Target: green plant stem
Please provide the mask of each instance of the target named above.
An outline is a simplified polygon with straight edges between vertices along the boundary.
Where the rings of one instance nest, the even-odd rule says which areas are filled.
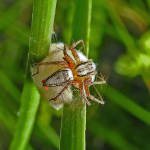
[[[77,0],[76,3],[76,9],[74,15],[73,26],[72,37],[73,41],[77,41],[81,39],[83,39],[85,43],[85,49],[87,58],[88,56],[89,50],[89,46],[90,30],[91,16],[92,4],[92,0]]]
[[[80,92],[78,91],[73,90],[73,96],[74,98],[71,104],[65,104],[63,108],[63,113],[61,127],[61,133],[60,146],[60,150],[85,150],[85,139],[86,119],[86,104],[84,100],[83,101],[81,96],[79,99]],[[88,55],[89,45],[90,27],[91,13],[91,9],[92,1],[90,0],[77,0],[76,2],[76,6],[74,15],[73,26],[72,38],[75,42],[81,39],[83,39],[85,41],[86,53],[87,57]]]
[[[79,150],[84,150],[85,148],[85,137],[86,119],[86,106],[85,102],[82,102],[82,98],[78,98],[79,93],[78,91],[74,91],[73,95],[79,99],[75,100],[70,104],[65,104],[63,109],[63,113],[61,127],[61,137],[60,146],[60,150]]]
[[[10,150],[22,150],[26,149],[33,127],[40,100],[40,96],[32,80],[30,70],[31,62],[40,62],[47,54],[48,53],[50,44],[53,25],[55,10],[56,4],[56,0],[35,0],[34,2],[33,9],[33,13],[32,24],[30,41],[29,50],[26,72],[26,77],[24,85],[23,92],[21,100],[20,116],[18,120],[16,131],[14,137],[10,146]]]

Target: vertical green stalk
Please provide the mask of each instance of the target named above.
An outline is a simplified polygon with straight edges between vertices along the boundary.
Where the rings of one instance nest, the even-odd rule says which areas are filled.
[[[63,108],[63,112],[61,128],[60,150],[85,150],[85,138],[86,120],[86,105],[85,101],[83,104],[84,99],[83,101],[82,98],[79,98],[80,93],[77,91],[73,91],[73,97],[75,97],[72,103],[70,104],[65,104]],[[81,39],[83,39],[85,43],[86,50],[86,54],[88,57],[89,43],[90,29],[91,13],[91,9],[92,1],[90,0],[76,0],[76,6],[74,15],[73,26],[72,38],[75,42]]]
[[[52,31],[55,12],[56,4],[56,0],[34,0],[33,9],[33,13],[32,24],[30,42],[29,49],[29,53],[27,63],[26,73],[26,77],[23,90],[21,101],[20,115],[18,121],[16,131],[14,137],[10,146],[10,150],[22,150],[26,149],[32,130],[34,123],[39,104],[40,99],[40,95],[38,93],[35,86],[32,81],[30,70],[30,67],[32,62],[36,63],[41,61],[47,54],[48,53],[50,44]]]
[[[89,46],[90,30],[91,16],[92,4],[92,0],[76,0],[76,7],[74,15],[73,25],[72,38],[75,41],[79,41],[77,40],[83,39],[85,43],[86,55],[88,57]]]

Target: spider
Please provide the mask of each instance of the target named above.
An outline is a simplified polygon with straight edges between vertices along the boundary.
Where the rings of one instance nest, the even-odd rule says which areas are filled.
[[[63,56],[64,61],[58,61],[46,62],[42,62],[38,63],[37,70],[37,71],[33,76],[38,74],[39,72],[39,67],[42,65],[63,65],[64,67],[65,68],[61,69],[58,70],[48,77],[46,79],[42,80],[43,85],[47,91],[48,87],[51,87],[60,86],[64,86],[62,90],[58,93],[58,95],[48,101],[54,100],[55,102],[59,96],[66,90],[68,86],[73,85],[79,88],[81,95],[87,104],[88,105],[90,105],[90,103],[87,99],[88,96],[91,100],[92,100],[97,102],[101,104],[104,104],[104,102],[101,96],[97,90],[94,85],[97,84],[105,84],[106,82],[104,79],[98,76],[97,75],[96,66],[91,58],[86,61],[80,61],[80,58],[75,48],[78,44],[82,43],[84,50],[84,54],[85,52],[85,48],[84,41],[82,40],[80,40],[75,43],[73,43],[69,49],[70,50],[71,50],[73,56],[75,60],[74,60],[68,55],[66,50],[68,47],[65,43],[64,46],[64,50],[63,48],[64,58]],[[90,94],[89,87],[91,85],[92,85],[98,94],[100,98],[100,100],[97,99]],[[99,78],[102,81],[94,81],[95,76]]]

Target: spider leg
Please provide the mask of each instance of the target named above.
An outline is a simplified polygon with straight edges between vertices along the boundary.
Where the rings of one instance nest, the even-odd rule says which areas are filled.
[[[97,74],[96,77],[102,80],[103,81],[104,81],[104,77],[101,75],[103,77],[99,77]]]
[[[81,94],[88,106],[92,105],[90,103],[85,96],[83,92],[83,83],[82,80],[79,84],[79,90]]]
[[[103,100],[103,98],[102,97],[94,85],[93,86],[95,90],[99,96],[101,100],[102,102]]]
[[[89,74],[90,75],[94,75],[103,81],[99,81],[91,82],[91,77],[89,75],[89,77],[85,79],[85,85],[89,85],[102,84],[106,84],[106,80],[105,82],[104,78],[97,76],[97,72],[95,71]]]
[[[95,81],[97,82],[92,82],[84,85],[89,85],[102,84],[106,84],[106,81]]]
[[[72,52],[73,55],[78,62],[79,60],[79,58],[74,48],[80,43],[82,43],[84,51],[84,53],[86,56],[85,51],[85,47],[84,40],[81,40],[77,41],[77,42],[72,44],[70,48]]]
[[[72,81],[69,81],[65,87],[59,92],[57,96],[49,100],[49,101],[53,100],[56,101],[59,96],[66,90],[68,86],[72,84]]]
[[[67,45],[65,43],[64,45],[64,49],[63,50],[64,56],[64,60],[69,64],[74,64],[75,63],[73,59],[68,55],[66,49]]]
[[[37,75],[39,72],[39,67],[42,65],[63,65],[64,66],[69,65],[64,61],[57,61],[53,62],[42,62],[38,63],[37,70],[37,72],[36,73],[31,76],[33,76]]]
[[[89,85],[83,85],[85,86],[85,90],[88,97],[92,100],[97,102],[101,104],[104,104],[104,102],[101,96],[100,97],[101,100],[96,99],[96,98],[91,95],[89,89]],[[98,92],[97,89],[96,91]],[[99,93],[99,95],[100,95],[100,94]]]

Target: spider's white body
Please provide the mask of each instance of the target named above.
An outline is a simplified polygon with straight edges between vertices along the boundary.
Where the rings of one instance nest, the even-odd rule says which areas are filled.
[[[39,63],[38,64],[36,73],[33,73],[33,80],[36,81],[35,75],[39,77],[43,84],[42,86],[47,90],[49,86],[51,90],[45,92],[47,93],[43,93],[47,100],[49,100],[50,104],[57,109],[61,108],[62,107],[64,103],[69,103],[72,99],[72,92],[70,88],[71,86],[72,85],[78,88],[81,95],[84,100],[83,103],[85,102],[89,107],[90,103],[87,99],[87,97],[94,101],[95,101],[101,104],[105,104],[101,96],[97,90],[94,86],[96,84],[104,84],[107,82],[102,78],[98,76],[97,75],[96,66],[93,61],[92,59],[87,59],[87,58],[84,54],[80,52],[75,50],[75,48],[78,44],[82,42],[85,51],[85,46],[83,40],[80,40],[75,43],[74,42],[68,50],[67,47],[69,46],[62,44],[52,44],[52,46],[50,50],[50,55],[41,62]],[[91,95],[90,93],[89,86],[92,85],[95,89],[101,100],[99,100]],[[95,77],[95,75],[102,81],[94,81]],[[44,74],[41,73],[42,69],[41,68],[45,69],[44,70]],[[48,68],[48,66],[52,66],[54,68],[53,69]],[[48,93],[51,93],[48,97],[47,96]],[[53,86],[54,87],[56,88],[52,90]],[[45,79],[43,81],[41,77]],[[56,91],[59,90],[58,94]],[[65,93],[68,91],[70,93]],[[43,77],[43,75],[45,76],[47,77]],[[54,93],[56,93],[55,95],[54,97]],[[56,67],[53,66],[55,65]],[[40,67],[40,72],[39,70]]]
[[[46,79],[45,81],[44,79],[45,83],[44,81],[43,86],[51,87],[58,86],[62,86],[66,85],[69,81],[73,81],[74,80],[72,70],[68,68],[64,68],[59,70],[58,70],[51,75],[47,78]],[[74,69],[79,73],[78,75],[82,77],[86,76],[89,74],[90,77],[91,76],[92,80],[93,83],[95,76],[96,75],[91,75],[88,73],[90,73],[94,71],[95,71],[96,67],[96,65],[92,62],[84,62],[82,63]],[[75,87],[78,88],[79,88],[78,83],[74,84]]]
[[[54,107],[54,108],[58,110],[58,109],[62,108],[64,103],[68,103],[72,101],[72,93],[71,86],[70,86],[62,93],[60,97],[58,97],[57,101],[51,101],[49,102],[49,100],[56,96],[63,88],[65,86],[60,84],[63,82],[64,75],[66,79],[64,80],[68,81],[68,79],[73,80],[73,75],[72,71],[68,68],[64,68],[64,66],[60,65],[44,65],[40,67],[40,71],[37,75],[32,77],[34,82],[43,98],[48,101],[50,105]],[[54,61],[63,61],[64,53],[63,55],[64,44],[62,43],[52,43],[49,51],[49,55],[41,62]],[[46,91],[41,81],[54,73],[57,73],[51,78],[50,78],[48,82],[52,82],[50,83],[54,85],[50,87]],[[89,59],[82,53],[83,52],[77,51],[80,61],[86,62]],[[63,74],[62,76],[62,72],[56,72],[60,69],[65,69],[67,74],[65,75]],[[75,60],[70,50],[67,50],[68,55],[75,61]],[[37,70],[36,67],[34,67],[30,69],[33,75],[36,71]],[[83,66],[78,66],[80,67],[76,69],[80,69],[83,67],[88,67],[85,65],[81,65]],[[95,78],[95,76],[93,75],[91,75],[92,79],[93,82]],[[74,86],[77,88],[79,87],[77,82]],[[80,75],[85,74],[89,71],[86,71],[84,72]],[[93,67],[96,68],[96,66],[93,62]],[[61,86],[56,86],[56,84],[58,84]]]

